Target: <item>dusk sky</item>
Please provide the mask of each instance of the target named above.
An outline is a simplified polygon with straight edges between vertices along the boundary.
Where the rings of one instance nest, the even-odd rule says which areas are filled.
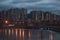
[[[29,10],[41,10],[46,11],[50,11],[56,14],[60,15],[60,0],[0,0],[0,11],[2,9],[15,8],[27,8]]]

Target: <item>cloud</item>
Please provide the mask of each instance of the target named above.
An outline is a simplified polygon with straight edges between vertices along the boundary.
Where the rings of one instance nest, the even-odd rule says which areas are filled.
[[[6,8],[14,7],[15,9],[15,7],[22,8],[26,8],[30,10],[33,9],[31,10],[36,9],[40,10],[38,9],[42,10],[53,11],[53,12],[57,11],[58,14],[58,11],[56,10],[60,10],[60,0],[0,0],[0,7],[1,5],[0,9],[2,7],[3,8],[7,7]],[[3,7],[4,6],[6,7]]]
[[[0,0],[0,2],[7,1],[5,0]]]

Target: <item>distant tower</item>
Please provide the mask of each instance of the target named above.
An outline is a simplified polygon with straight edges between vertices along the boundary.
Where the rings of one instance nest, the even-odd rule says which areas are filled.
[[[47,12],[46,16],[46,20],[49,20],[49,14]]]
[[[44,19],[44,14],[42,12],[42,22]]]
[[[51,14],[49,14],[49,21],[51,21]]]
[[[36,13],[36,22],[38,19],[38,15]]]

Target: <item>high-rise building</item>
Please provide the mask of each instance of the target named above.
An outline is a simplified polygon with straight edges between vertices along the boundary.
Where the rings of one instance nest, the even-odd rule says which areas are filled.
[[[12,9],[4,10],[0,12],[2,20],[3,22],[6,18],[7,19],[11,22],[13,23],[19,21],[23,21],[27,20],[27,9],[21,8],[22,9],[14,8],[16,9]]]
[[[40,21],[44,20],[44,12],[40,11],[32,11],[31,13],[32,17],[32,20],[36,21]]]
[[[16,21],[23,21],[27,16],[27,9],[22,8],[20,9],[16,8],[14,9],[10,9],[8,12],[9,19]]]
[[[54,20],[56,20],[56,15],[54,13]]]
[[[44,19],[47,21],[53,21],[54,19],[54,14],[53,14],[49,12],[45,12],[44,15]]]
[[[44,18],[46,21],[50,20],[50,16],[49,12],[45,12],[44,14]]]

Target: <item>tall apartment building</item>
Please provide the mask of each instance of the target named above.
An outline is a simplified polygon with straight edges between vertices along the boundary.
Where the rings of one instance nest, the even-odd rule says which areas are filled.
[[[13,19],[15,21],[21,21],[25,19],[26,16],[27,18],[27,9],[21,8],[22,9],[15,8],[17,9],[10,9],[8,13],[9,13],[10,20],[11,19]]]
[[[50,13],[49,12],[45,12],[44,15],[44,20],[46,21],[50,20]]]
[[[32,11],[31,13],[32,17],[32,20],[36,21],[40,21],[44,20],[44,12],[40,11]]]
[[[56,15],[53,14],[49,12],[45,12],[44,15],[45,18],[43,18],[47,21],[51,21],[56,20]]]
[[[23,20],[27,19],[27,9],[21,8],[22,9],[14,8],[16,9],[12,9],[4,10],[0,12],[2,20],[3,22],[6,18],[7,19],[11,22],[21,21],[25,21]]]
[[[56,15],[56,20],[59,21],[60,21],[60,15]]]

